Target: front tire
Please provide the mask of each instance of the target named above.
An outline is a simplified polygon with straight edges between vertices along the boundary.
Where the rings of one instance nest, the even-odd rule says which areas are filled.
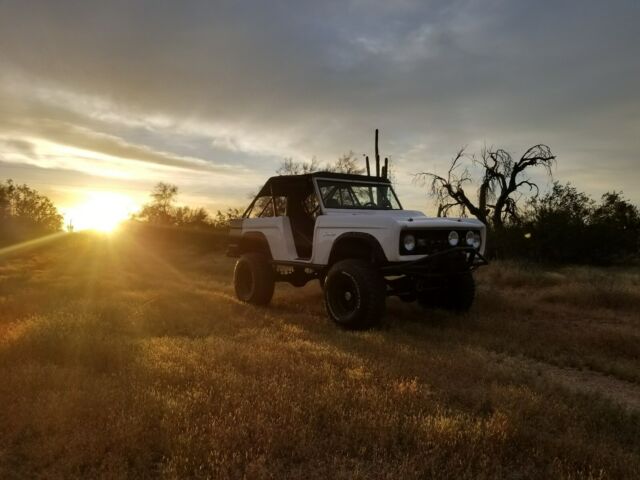
[[[386,286],[383,276],[370,264],[362,260],[349,259],[340,261],[333,265],[327,274],[324,286],[324,295],[326,311],[331,319],[340,326],[350,329],[366,329],[378,324],[384,314],[386,303]]]
[[[248,253],[241,256],[236,263],[234,271],[234,287],[236,296],[240,301],[256,305],[265,305],[269,304],[273,296],[275,283],[274,272],[267,256],[260,253]]]
[[[474,302],[475,294],[475,282],[472,274],[469,270],[453,275],[445,280],[442,287],[435,290],[426,291],[421,293],[418,298],[418,303],[424,308],[438,307],[443,309],[461,313],[469,310]]]
[[[474,302],[475,294],[475,282],[472,274],[469,270],[455,276],[449,279],[446,290],[442,296],[442,307],[448,310],[459,312],[465,312],[469,310]]]

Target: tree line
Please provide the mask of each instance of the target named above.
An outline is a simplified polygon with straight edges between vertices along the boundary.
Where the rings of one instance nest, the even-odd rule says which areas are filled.
[[[504,149],[483,148],[476,156],[459,149],[445,173],[421,172],[413,176],[416,183],[427,186],[427,193],[436,203],[436,216],[473,216],[484,222],[489,229],[488,252],[491,257],[527,259],[538,262],[607,264],[623,262],[640,257],[640,211],[619,191],[606,192],[597,201],[571,184],[553,181],[549,190],[543,193],[532,175],[537,170],[550,179],[556,159],[547,145],[539,144],[528,149],[516,160]],[[26,185],[18,185],[8,180],[0,185],[0,243],[8,244],[62,230],[63,220],[52,201]],[[178,205],[178,186],[162,182],[155,185],[146,204],[131,219],[148,224],[181,228],[222,230],[228,228],[230,221],[241,216],[243,212],[236,208],[219,209],[212,215],[205,209]],[[351,151],[331,164],[322,165],[315,158],[305,163],[285,158],[275,173],[282,175],[303,174],[321,170],[357,174],[365,173]]]

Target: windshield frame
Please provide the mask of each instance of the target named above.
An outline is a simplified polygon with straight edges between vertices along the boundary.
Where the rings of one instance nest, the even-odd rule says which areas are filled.
[[[340,179],[328,177],[318,177],[313,179],[314,186],[323,211],[328,210],[349,210],[372,211],[399,211],[404,209],[391,183],[378,181],[367,179],[362,180]],[[384,187],[388,188],[399,208],[382,208],[378,207],[374,208],[368,207],[363,207],[362,205],[354,206],[328,207],[325,204],[325,200],[321,192],[319,182],[325,182],[363,185],[367,186]]]

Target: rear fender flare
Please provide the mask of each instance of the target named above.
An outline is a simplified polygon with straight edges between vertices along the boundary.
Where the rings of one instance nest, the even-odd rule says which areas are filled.
[[[240,253],[258,252],[267,255],[272,260],[272,255],[269,243],[264,233],[257,231],[250,231],[242,234],[239,244]]]

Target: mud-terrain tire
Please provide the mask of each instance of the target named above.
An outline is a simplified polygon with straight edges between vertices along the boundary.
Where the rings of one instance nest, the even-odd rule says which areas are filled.
[[[273,296],[275,283],[274,272],[267,256],[261,253],[248,253],[241,256],[236,263],[233,278],[236,296],[240,301],[256,305],[265,305],[269,304]]]
[[[338,261],[332,266],[327,274],[324,286],[324,294],[325,306],[327,313],[332,320],[342,327],[349,329],[366,329],[377,325],[384,314],[386,303],[386,286],[383,276],[371,265],[365,261],[354,259]]]
[[[461,313],[469,310],[474,302],[475,294],[475,282],[471,271],[459,273],[447,279],[441,289],[421,293],[418,298],[418,302],[422,307],[427,308],[437,307],[452,311]]]
[[[448,284],[448,289],[442,294],[442,307],[448,310],[459,312],[465,312],[469,310],[474,302],[475,294],[475,282],[472,273],[468,271],[459,274],[449,279]]]

